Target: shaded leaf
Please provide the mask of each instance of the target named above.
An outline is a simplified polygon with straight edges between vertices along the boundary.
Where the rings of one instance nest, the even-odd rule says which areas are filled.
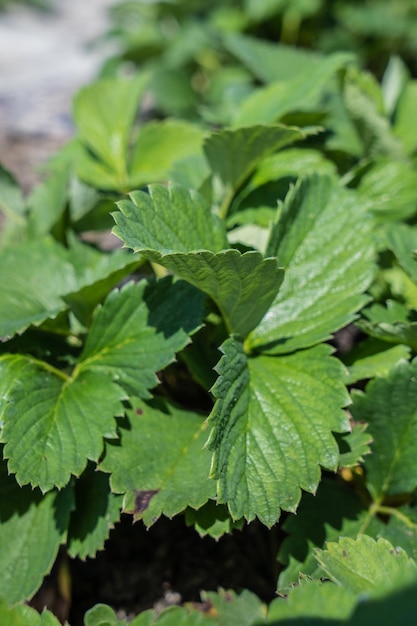
[[[346,384],[352,384],[360,380],[369,379],[379,376],[386,376],[392,367],[401,359],[408,359],[410,352],[409,346],[400,345],[388,348],[385,342],[374,338],[369,338],[357,344],[348,354],[347,357],[343,359],[348,371],[346,379]]]
[[[367,474],[367,484],[375,499],[380,499],[387,495],[409,493],[417,487],[417,473],[415,463],[417,451],[417,363],[416,359],[410,363],[401,360],[391,371],[387,377],[376,379],[367,385],[366,392],[355,392],[353,396],[352,415],[356,421],[363,421],[369,423],[369,433],[373,436],[372,454],[366,457],[365,466]]]
[[[348,484],[334,480],[323,478],[315,495],[304,494],[296,515],[289,515],[284,522],[282,528],[289,536],[283,541],[278,554],[278,560],[287,567],[280,574],[278,582],[278,589],[285,592],[296,582],[301,573],[317,578],[323,575],[323,571],[314,558],[313,547],[324,547],[325,542],[338,540],[340,536],[356,537],[360,531],[376,537],[377,533],[384,527],[383,523],[369,515],[367,510],[357,495]]]
[[[393,508],[388,523],[381,528],[379,535],[389,541],[395,547],[400,547],[405,550],[408,555],[415,560],[417,559],[417,510],[414,503],[410,506],[405,506],[397,508]]]
[[[368,319],[361,319],[356,324],[360,329],[372,337],[381,341],[398,344],[405,344],[413,349],[417,349],[417,322],[409,321],[409,312],[406,306],[394,300],[387,300],[384,306],[377,303],[372,305],[364,310],[364,316]]]
[[[3,393],[0,413],[5,421],[1,441],[6,442],[5,455],[9,460],[9,469],[17,474],[18,482],[39,485],[44,492],[54,485],[61,487],[67,483],[71,474],[79,475],[84,469],[88,459],[97,461],[103,448],[103,437],[116,437],[114,416],[123,414],[122,401],[127,398],[122,388],[148,397],[148,389],[157,385],[156,371],[174,361],[175,353],[189,342],[189,334],[200,326],[203,314],[202,295],[185,283],[175,283],[169,278],[155,284],[144,281],[137,284],[130,283],[120,290],[113,291],[96,314],[79,361],[70,375],[32,357],[6,355],[0,358]]]
[[[417,80],[410,80],[407,84],[399,100],[394,121],[394,132],[400,139],[406,153],[413,154],[417,148],[417,131],[414,122],[414,115],[417,104]]]
[[[71,510],[73,506],[73,496],[72,489],[68,488],[61,492],[53,491],[43,496],[38,489],[34,491],[27,487],[20,487],[12,476],[7,475],[6,465],[3,461],[0,466],[0,490],[1,496],[0,529],[0,593],[10,605],[23,601],[33,596],[40,586],[44,577],[50,570],[55,560],[59,546],[65,538]],[[10,622],[1,620],[2,625]],[[27,625],[26,621],[21,623]]]
[[[335,437],[338,441],[340,450],[340,468],[351,468],[358,465],[364,461],[364,456],[371,452],[370,445],[373,442],[372,437],[367,431],[367,424],[362,424],[354,423],[351,432]]]
[[[176,352],[180,351],[189,341],[189,335],[200,327],[205,313],[202,294],[182,281],[174,282],[171,276],[155,283],[144,280],[136,284],[130,282],[120,290],[115,290],[110,293],[103,306],[97,310],[80,359],[79,369],[97,372],[105,378],[109,376],[130,393],[144,397],[150,397],[148,390],[156,386],[158,381],[156,373],[174,360]]]
[[[2,278],[3,294],[0,303],[0,337],[4,340],[17,333],[21,333],[32,324],[39,325],[47,319],[56,317],[59,312],[65,309],[66,305],[61,296],[76,289],[77,283],[73,268],[68,261],[68,255],[64,248],[49,239],[35,241],[4,249],[0,253],[0,270]]]
[[[5,216],[19,221],[23,216],[25,212],[25,202],[23,194],[17,181],[13,174],[0,164],[0,209],[4,214]]]
[[[416,597],[417,585],[412,585],[402,590],[391,593],[385,597],[359,602],[357,608],[351,618],[347,623],[347,626],[368,626],[372,623],[384,624],[389,625],[394,623],[398,626],[408,626],[414,621],[417,610],[417,601]]]
[[[124,279],[135,271],[144,260],[124,250],[117,250],[110,253],[101,252],[83,243],[75,238],[70,238],[70,259],[77,276],[77,289],[64,295],[63,299],[80,322],[87,327],[91,325],[93,312],[96,306],[103,301],[110,291]]]
[[[66,167],[59,169],[45,181],[37,185],[29,197],[27,203],[29,208],[27,229],[32,237],[43,236],[47,235],[62,217],[68,200],[68,181],[69,175]]]
[[[13,174],[6,169],[0,163],[0,217],[3,217],[0,235],[0,241],[2,245],[6,245],[12,241],[21,241],[21,233],[26,230],[26,205],[21,188]]]
[[[232,190],[237,190],[253,171],[259,162],[268,155],[306,137],[307,133],[298,128],[281,125],[270,125],[266,126],[258,125],[223,130],[212,134],[207,137],[204,144],[204,151],[213,172],[218,174],[223,183]]]
[[[122,503],[121,496],[111,493],[108,476],[88,468],[77,481],[75,487],[75,510],[72,514],[68,531],[67,550],[70,557],[78,557],[82,559],[95,556],[97,551],[102,549],[115,522],[119,520]]]
[[[198,508],[216,495],[215,483],[208,478],[210,466],[210,454],[203,447],[207,437],[207,423],[196,413],[179,409],[166,403],[155,401],[152,405],[144,402],[135,401],[132,410],[127,412],[130,424],[125,428],[121,427],[121,446],[108,443],[105,457],[100,466],[103,471],[111,472],[111,487],[115,493],[126,493],[123,510],[133,513],[137,519],[142,519],[147,526],[152,525],[162,514],[171,517],[182,511],[188,506]]]
[[[205,132],[199,127],[180,120],[167,120],[163,121],[152,122],[142,127],[138,137],[135,143],[129,168],[129,186],[138,187],[155,182],[161,182],[169,177],[169,173],[174,164],[187,157],[194,159],[202,153],[202,145]]]
[[[401,266],[414,282],[417,283],[417,264],[415,255],[417,250],[417,232],[414,228],[405,224],[399,224],[394,227],[390,228],[387,234],[387,243],[389,247],[394,253],[398,260]]]
[[[225,534],[230,533],[235,529],[241,529],[243,526],[243,520],[233,521],[225,505],[218,505],[212,500],[210,500],[197,510],[189,508],[185,511],[185,519],[187,526],[193,526],[201,537],[209,536],[217,540]]]

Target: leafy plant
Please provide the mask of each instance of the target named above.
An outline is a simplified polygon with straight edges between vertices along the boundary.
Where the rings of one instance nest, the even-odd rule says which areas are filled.
[[[206,613],[192,605],[140,613],[131,624],[254,624],[305,623],[363,624],[372,613],[379,621],[409,619],[416,612],[416,420],[417,378],[415,222],[417,207],[414,117],[415,83],[400,60],[391,61],[381,83],[359,67],[352,53],[315,54],[242,34],[248,24],[258,24],[276,13],[308,20],[321,3],[307,10],[302,3],[265,2],[264,14],[249,1],[246,27],[239,6],[216,7],[200,25],[186,3],[139,3],[123,8],[152,16],[149,38],[137,53],[143,70],[129,79],[108,75],[82,89],[74,100],[75,137],[49,164],[49,177],[25,199],[11,173],[1,169],[0,206],[4,217],[0,253],[3,296],[0,306],[0,409],[2,450],[0,524],[0,613],[5,624],[56,624],[56,618],[47,610],[40,616],[22,603],[33,597],[63,544],[69,557],[92,558],[102,547],[123,511],[150,528],[161,516],[183,515],[199,534],[218,538],[257,520],[279,532],[277,598],[267,607],[253,593],[220,591],[203,595]],[[202,90],[186,102],[179,75],[204,65],[207,40],[226,58],[225,73],[215,64],[212,76],[240,86],[231,99]],[[188,41],[175,25],[176,36],[163,41],[156,19],[173,15],[196,35]],[[157,88],[173,50],[177,50],[172,106]],[[85,615],[86,626],[122,623],[112,608],[99,604]],[[212,27],[227,24],[219,40]]]

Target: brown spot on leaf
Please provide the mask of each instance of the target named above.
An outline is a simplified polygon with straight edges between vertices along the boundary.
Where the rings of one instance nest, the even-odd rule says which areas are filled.
[[[136,410],[136,414],[138,415],[142,415],[143,414],[143,410],[141,408],[137,408]]]
[[[158,490],[144,490],[142,491],[137,491],[135,497],[135,506],[134,511],[135,515],[140,515],[148,508],[150,500],[160,491]]]

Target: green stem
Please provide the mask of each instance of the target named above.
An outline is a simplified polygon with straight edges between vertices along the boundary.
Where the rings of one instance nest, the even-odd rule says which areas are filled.
[[[50,373],[66,382],[70,382],[73,378],[62,371],[56,368],[50,364],[44,361],[33,358],[31,358],[31,362],[36,365],[40,368]]]
[[[415,529],[417,525],[411,521],[406,515],[397,509],[392,507],[379,505],[378,512],[387,515],[391,515],[395,517],[404,523],[407,527]]]
[[[406,515],[396,508],[380,504],[382,503],[382,497],[371,504],[369,508],[368,513],[359,531],[361,533],[365,532],[370,522],[376,515],[380,514],[387,515],[395,517],[404,523],[407,527],[411,528],[416,529],[417,525],[411,521]]]
[[[219,217],[223,220],[225,220],[227,216],[229,209],[234,197],[234,189],[230,188],[225,197],[220,207],[219,212]]]
[[[298,39],[301,21],[301,18],[299,12],[289,9],[283,14],[282,23],[281,42],[288,44],[295,44]]]

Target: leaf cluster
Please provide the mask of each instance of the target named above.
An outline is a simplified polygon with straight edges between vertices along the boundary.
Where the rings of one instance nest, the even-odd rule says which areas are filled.
[[[372,612],[380,623],[409,619],[416,612],[417,556],[416,459],[417,431],[417,262],[416,83],[403,62],[393,56],[380,82],[362,68],[355,54],[310,52],[256,37],[250,28],[278,14],[283,22],[298,11],[300,23],[313,18],[322,4],[268,2],[268,10],[248,1],[246,23],[239,3],[158,3],[122,3],[113,10],[126,42],[137,11],[142,19],[135,59],[140,69],[129,78],[119,76],[120,57],[105,65],[102,77],[82,89],[73,100],[76,135],[48,164],[49,176],[25,198],[10,171],[0,170],[0,208],[3,215],[0,255],[3,294],[0,304],[0,490],[0,593],[5,624],[55,624],[55,617],[46,611],[40,616],[21,603],[31,598],[49,572],[62,543],[71,557],[94,557],[123,511],[150,527],[159,517],[181,515],[200,533],[216,539],[256,519],[279,533],[277,598],[268,608],[250,592],[205,594],[201,607],[173,607],[158,615],[152,610],[137,616],[132,624],[282,624],[363,624]],[[99,604],[86,614],[85,626],[121,624],[111,608]]]

